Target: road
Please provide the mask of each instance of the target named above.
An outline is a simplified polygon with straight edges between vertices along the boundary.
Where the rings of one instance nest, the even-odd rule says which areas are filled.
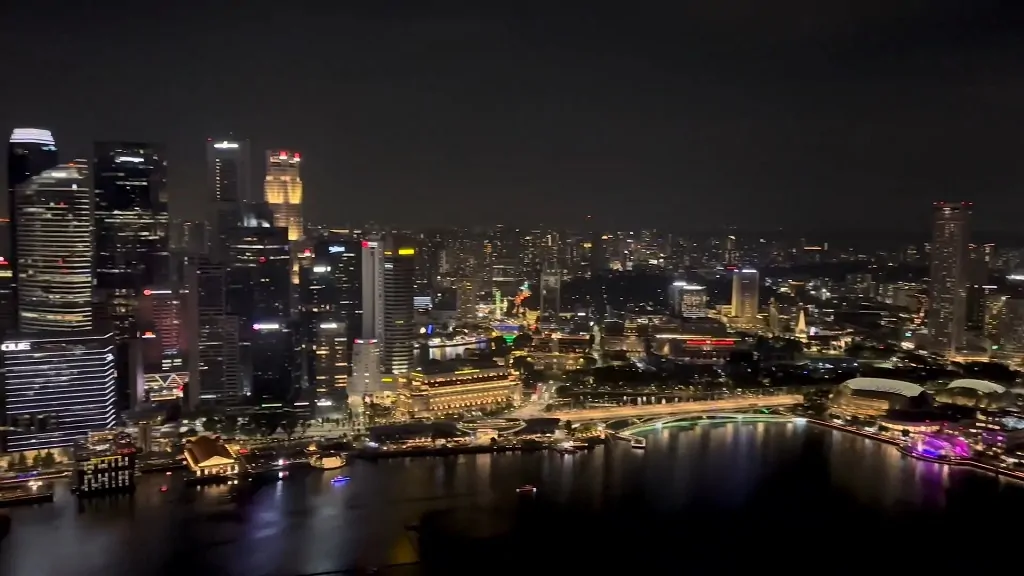
[[[558,418],[564,420],[571,420],[575,423],[590,421],[606,421],[634,417],[664,416],[712,411],[728,411],[786,406],[801,404],[804,400],[801,395],[777,395],[779,396],[746,397],[718,400],[645,405],[639,406],[635,405],[581,410],[570,410],[551,412],[544,415],[545,417]]]

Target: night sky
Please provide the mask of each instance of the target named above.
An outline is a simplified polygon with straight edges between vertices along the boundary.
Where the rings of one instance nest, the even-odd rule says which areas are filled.
[[[492,224],[582,226],[585,213],[604,228],[664,227],[682,231],[732,225],[748,228],[926,228],[929,204],[938,198],[977,201],[978,229],[1014,230],[1024,210],[1024,19],[1020,10],[985,1],[853,1],[560,2],[211,1],[94,1],[0,0],[0,45],[6,65],[0,88],[0,130],[23,126],[51,128],[65,159],[90,154],[92,140],[121,139],[163,142],[167,149],[172,210],[178,217],[198,217],[202,208],[205,138],[231,132],[251,139],[256,165],[265,147],[289,147],[303,152],[307,221],[332,225],[373,221],[413,226]]]

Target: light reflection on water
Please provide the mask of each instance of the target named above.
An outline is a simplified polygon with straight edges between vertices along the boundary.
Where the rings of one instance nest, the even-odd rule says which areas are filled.
[[[109,575],[181,573],[212,574],[300,574],[409,561],[416,557],[407,527],[429,510],[460,508],[497,509],[517,504],[516,488],[526,483],[538,486],[538,498],[589,508],[616,506],[653,506],[669,512],[710,505],[733,510],[768,503],[781,510],[794,501],[810,499],[824,507],[841,492],[865,506],[887,509],[980,508],[998,498],[1000,506],[1020,505],[1024,500],[1020,483],[1003,481],[969,469],[953,469],[903,456],[893,447],[841,432],[795,423],[707,424],[690,429],[675,428],[651,431],[647,450],[638,450],[621,443],[570,456],[553,453],[476,455],[439,459],[400,459],[375,462],[355,461],[345,471],[353,480],[340,486],[329,481],[337,472],[301,470],[249,494],[230,486],[184,487],[176,477],[143,476],[135,496],[80,503],[63,490],[53,505],[11,509],[13,529],[0,554],[0,574],[104,574]],[[158,492],[163,483],[171,484],[168,493]]]

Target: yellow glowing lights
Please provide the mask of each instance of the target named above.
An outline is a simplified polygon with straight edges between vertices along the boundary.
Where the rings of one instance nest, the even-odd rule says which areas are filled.
[[[413,248],[399,248],[398,253],[399,255],[403,256],[414,255],[415,253],[415,249]]]

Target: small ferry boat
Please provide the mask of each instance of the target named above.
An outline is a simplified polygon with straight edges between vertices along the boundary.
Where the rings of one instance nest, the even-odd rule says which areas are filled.
[[[326,470],[337,469],[342,467],[346,464],[346,460],[343,455],[335,454],[316,454],[309,459],[309,463],[313,467]]]

